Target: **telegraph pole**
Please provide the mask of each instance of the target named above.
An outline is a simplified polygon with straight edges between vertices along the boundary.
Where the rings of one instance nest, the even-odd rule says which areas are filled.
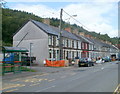
[[[63,43],[62,38],[62,17],[63,9],[61,9],[60,16],[60,25],[59,30],[60,28],[60,34],[59,45],[60,53],[59,51],[60,55],[58,56],[60,56],[60,60],[64,59],[63,58],[63,45],[62,41]]]

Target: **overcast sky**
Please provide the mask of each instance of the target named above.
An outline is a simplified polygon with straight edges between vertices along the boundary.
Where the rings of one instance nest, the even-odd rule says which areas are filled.
[[[78,16],[73,18],[77,19],[80,22],[80,23],[79,23],[71,18],[69,20],[69,16],[67,15],[63,12],[63,20],[72,24],[74,23],[85,28],[90,31],[94,31],[98,33],[105,34],[107,33],[110,37],[114,37],[118,36],[118,1],[116,0],[74,0],[74,3],[73,0],[67,0],[65,3],[65,0],[58,0],[55,2],[56,0],[51,0],[53,1],[47,0],[27,0],[29,1],[21,0],[6,0],[7,2],[7,7],[11,9],[15,9],[24,11],[32,13],[38,16],[46,18],[47,17],[52,18],[52,17],[56,18],[60,18],[60,9],[62,8],[68,13],[71,15],[76,15]],[[81,22],[83,24],[80,24]]]

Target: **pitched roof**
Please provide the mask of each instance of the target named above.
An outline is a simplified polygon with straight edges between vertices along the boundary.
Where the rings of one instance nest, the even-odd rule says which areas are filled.
[[[80,39],[80,40],[84,42],[89,42],[87,41],[79,35],[73,34]]]
[[[59,35],[59,32],[55,32],[57,31],[51,27],[51,26],[37,21],[33,20],[30,21],[32,22],[41,29],[45,32],[51,34],[55,35]]]
[[[51,34],[59,36],[60,35],[60,31],[59,28],[48,25],[34,20],[31,20],[32,22],[45,32],[49,34]],[[73,34],[67,31],[63,30],[62,32],[62,36],[68,38],[77,40],[81,40]]]

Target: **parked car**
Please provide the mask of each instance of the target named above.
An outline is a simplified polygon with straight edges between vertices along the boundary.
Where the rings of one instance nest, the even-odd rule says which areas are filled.
[[[107,56],[108,57],[104,57],[101,59],[105,61],[103,62],[110,62],[111,60],[111,58]]]
[[[96,61],[96,64],[100,64],[106,62],[102,59],[100,59]]]
[[[84,66],[88,67],[93,66],[94,66],[94,61],[93,63],[92,59],[88,58],[81,58],[79,61],[78,65],[79,67]]]

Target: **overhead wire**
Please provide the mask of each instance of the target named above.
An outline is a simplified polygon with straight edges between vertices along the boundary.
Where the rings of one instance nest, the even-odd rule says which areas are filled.
[[[83,26],[81,27],[84,27],[89,30],[91,30],[89,28],[84,25],[79,21],[76,19],[71,15],[64,10],[62,11],[67,14],[69,16],[74,20],[80,24]]]

